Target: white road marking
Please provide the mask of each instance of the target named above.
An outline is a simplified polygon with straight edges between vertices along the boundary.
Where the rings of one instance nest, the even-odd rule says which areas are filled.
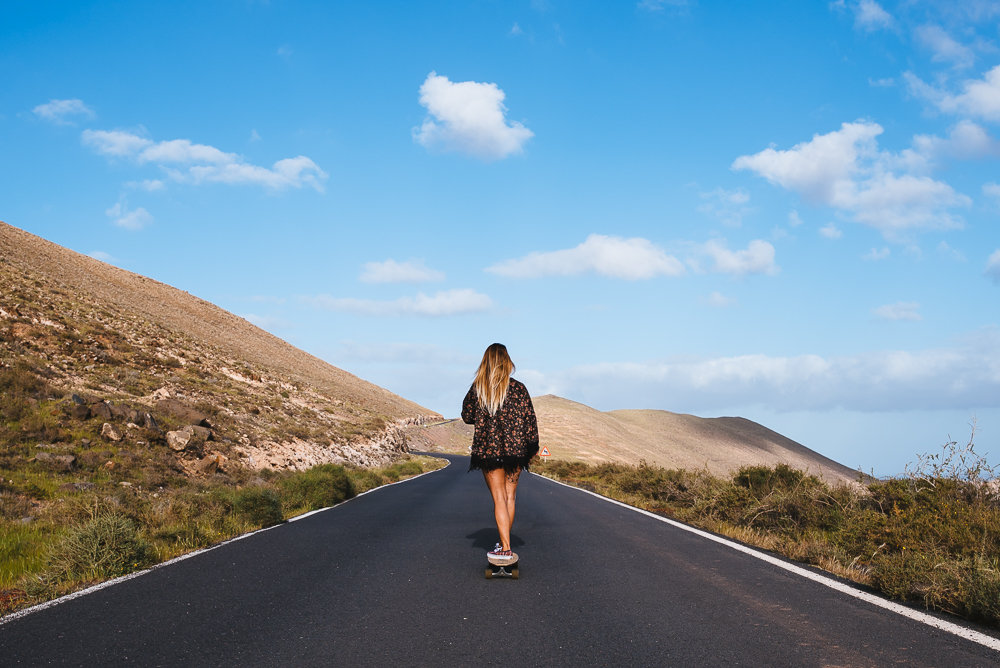
[[[0,626],[33,613],[52,607],[120,583],[139,577],[153,571],[185,560],[257,534],[280,527],[284,524],[294,522],[315,514],[339,507],[355,499],[380,489],[410,481],[415,479],[448,468],[446,467],[425,472],[415,476],[376,487],[364,492],[333,506],[311,511],[291,518],[284,523],[270,526],[237,536],[215,545],[189,552],[164,562],[158,563],[144,570],[138,571],[93,585],[84,589],[23,609],[0,618]]]
[[[731,540],[601,495],[563,482],[535,474],[538,478],[591,495],[597,498],[633,511],[726,546],[805,578],[876,606],[982,645],[993,650],[1000,651],[1000,639],[933,616],[929,614],[907,607],[853,587],[805,568],[792,564]]]

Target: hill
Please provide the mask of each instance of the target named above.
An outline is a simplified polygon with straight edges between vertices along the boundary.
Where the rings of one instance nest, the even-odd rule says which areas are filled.
[[[180,468],[189,473],[214,471],[232,461],[254,468],[303,468],[324,462],[378,465],[391,461],[407,448],[400,426],[435,413],[308,354],[215,305],[164,284],[82,255],[0,222],[0,337],[3,428],[1,469],[14,470],[30,460],[82,470],[100,464],[116,465],[115,459],[163,459],[163,466]]]
[[[538,420],[541,445],[548,448],[553,460],[577,460],[589,463],[610,462],[637,464],[642,461],[670,468],[705,469],[716,475],[728,475],[742,466],[760,464],[772,466],[781,463],[812,473],[832,483],[854,481],[860,476],[857,472],[755,422],[739,417],[705,418],[659,410],[621,410],[602,412],[580,403],[552,395],[532,398]],[[413,448],[464,453],[471,442],[473,428],[458,421],[409,429]]]

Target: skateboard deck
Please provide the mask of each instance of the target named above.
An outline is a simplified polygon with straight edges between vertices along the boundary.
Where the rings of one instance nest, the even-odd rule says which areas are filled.
[[[519,558],[515,552],[513,559],[495,563],[488,556],[489,565],[485,570],[485,575],[486,579],[501,578],[519,579]]]

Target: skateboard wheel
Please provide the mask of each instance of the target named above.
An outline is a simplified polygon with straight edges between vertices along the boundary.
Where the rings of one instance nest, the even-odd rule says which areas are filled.
[[[514,567],[511,572],[512,576],[512,579],[519,579],[519,568]]]
[[[493,572],[491,568],[487,567],[485,570],[485,577],[488,579],[492,579],[493,575]]]

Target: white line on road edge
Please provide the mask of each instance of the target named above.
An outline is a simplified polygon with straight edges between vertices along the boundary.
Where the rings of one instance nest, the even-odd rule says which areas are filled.
[[[985,634],[896,603],[848,585],[805,568],[792,564],[736,542],[708,532],[601,495],[594,492],[543,476],[535,474],[539,478],[588,494],[608,502],[639,513],[731,548],[795,574],[874,605],[914,620],[982,645],[993,650],[1000,651],[1000,640]]]
[[[167,561],[156,564],[146,569],[108,580],[66,595],[10,614],[0,618],[0,626],[12,621],[28,615],[69,601],[117,584],[139,577],[153,571],[182,561],[263,532],[278,528],[288,523],[294,522],[324,511],[339,507],[366,494],[395,485],[404,483],[429,474],[446,469],[447,465],[439,469],[425,472],[415,476],[383,485],[370,489],[333,506],[311,511],[291,518],[281,524],[274,525],[243,534],[214,545],[183,554]]]

